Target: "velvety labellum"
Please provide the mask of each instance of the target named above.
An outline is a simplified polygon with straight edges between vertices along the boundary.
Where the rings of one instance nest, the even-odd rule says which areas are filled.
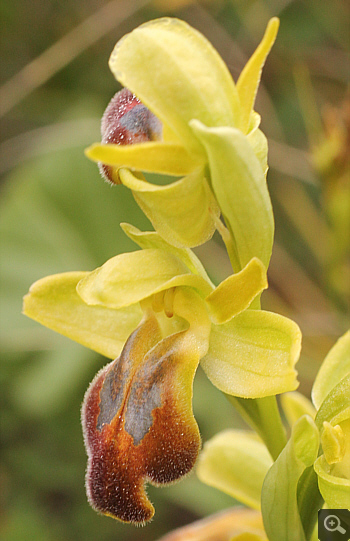
[[[113,144],[126,145],[161,139],[162,125],[158,118],[149,111],[132,92],[125,88],[116,93],[108,105],[102,118],[101,127],[102,143]],[[119,183],[118,176],[111,166],[99,163],[100,173],[109,181],[115,183]]]
[[[192,412],[192,384],[195,368],[189,368],[184,357],[183,340],[186,330],[161,340],[157,319],[153,315],[141,323],[128,339],[119,358],[108,365],[97,374],[85,396],[82,413],[85,442],[89,459],[86,480],[86,485],[89,502],[98,511],[123,521],[141,524],[151,519],[154,513],[154,509],[145,492],[145,483],[148,481],[155,485],[171,483],[188,473],[195,463],[201,444],[198,428]]]

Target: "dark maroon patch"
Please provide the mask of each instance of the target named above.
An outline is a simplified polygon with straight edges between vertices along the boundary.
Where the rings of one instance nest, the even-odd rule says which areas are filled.
[[[132,92],[125,88],[117,92],[108,105],[102,118],[101,127],[102,143],[124,145],[140,143],[157,139],[160,139],[162,130],[161,122],[141,102]],[[116,175],[113,175],[113,166],[111,166],[99,163],[100,173],[109,181],[116,183]]]
[[[192,384],[195,367],[189,369],[180,346],[185,331],[160,340],[157,321],[153,316],[143,322],[129,338],[119,358],[100,372],[92,383],[85,396],[82,413],[85,442],[89,458],[86,479],[87,492],[90,503],[96,510],[123,521],[143,524],[152,518],[154,509],[145,492],[145,483],[149,481],[156,485],[170,483],[184,476],[192,469],[200,448],[200,437],[197,424],[192,414]]]

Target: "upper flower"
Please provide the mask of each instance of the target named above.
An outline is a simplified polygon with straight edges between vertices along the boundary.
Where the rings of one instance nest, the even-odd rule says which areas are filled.
[[[223,61],[208,41],[198,32],[181,20],[164,18],[141,25],[118,42],[110,58],[110,67],[117,80],[131,92],[139,107],[145,106],[153,116],[143,115],[141,130],[127,144],[116,137],[108,139],[106,119],[113,127],[114,121],[108,114],[104,116],[102,144],[95,144],[86,151],[88,156],[110,168],[110,178],[131,188],[136,200],[161,235],[175,246],[194,246],[209,240],[215,229],[215,221],[221,210],[234,241],[234,269],[241,270],[255,255],[268,267],[273,241],[273,216],[265,179],[267,168],[267,142],[259,127],[260,117],[253,110],[254,103],[263,65],[276,36],[279,22],[276,18],[271,19],[262,41],[240,75],[236,85]],[[142,174],[133,174],[132,170],[186,177],[166,186],[157,186],[146,181]],[[126,125],[135,133],[135,118],[131,122],[128,108],[129,119],[121,121],[123,131]],[[119,108],[116,115],[124,115]]]

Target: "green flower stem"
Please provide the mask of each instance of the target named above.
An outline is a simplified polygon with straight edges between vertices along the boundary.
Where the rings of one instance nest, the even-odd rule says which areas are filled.
[[[283,425],[277,403],[276,396],[271,396],[269,397],[260,398],[255,401],[257,401],[261,417],[262,427],[262,437],[269,450],[272,457],[275,460],[287,443],[287,439],[285,429]]]
[[[248,424],[255,430],[265,443],[273,459],[276,460],[280,453],[287,443],[286,433],[281,419],[275,396],[271,396],[257,399],[247,399],[226,395],[228,399],[234,406]]]

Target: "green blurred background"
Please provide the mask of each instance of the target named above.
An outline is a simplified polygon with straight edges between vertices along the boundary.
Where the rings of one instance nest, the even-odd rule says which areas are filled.
[[[181,1],[91,0],[58,1],[54,0],[4,0],[1,4],[2,28],[0,101],[2,120],[1,143],[1,372],[1,394],[0,539],[6,541],[154,540],[171,529],[235,504],[229,497],[201,484],[194,474],[173,487],[158,489],[150,487],[148,492],[156,508],[155,518],[147,528],[138,529],[95,514],[86,503],[84,480],[86,461],[80,425],[80,407],[86,388],[96,372],[107,360],[21,316],[21,300],[32,282],[48,274],[73,270],[91,270],[117,253],[137,249],[120,231],[119,223],[126,220],[144,230],[151,227],[126,189],[107,185],[101,180],[96,166],[84,157],[83,148],[99,139],[99,120],[111,96],[120,88],[107,68],[108,57],[117,40],[140,23],[166,14],[180,17],[202,32],[220,52],[235,79],[260,40],[270,16],[278,15],[281,20],[280,34],[266,65],[256,106],[270,144],[270,169],[268,180],[276,218],[276,242],[269,272],[270,289],[263,295],[263,307],[296,319],[303,331],[303,350],[299,368],[302,392],[309,396],[313,378],[326,353],[349,325],[349,150],[350,110],[347,86],[349,79],[349,4],[340,0],[224,0],[200,2]],[[195,381],[194,409],[204,442],[222,428],[244,426],[224,397],[210,385],[199,368]],[[216,284],[230,273],[230,266],[219,238],[196,250]]]

